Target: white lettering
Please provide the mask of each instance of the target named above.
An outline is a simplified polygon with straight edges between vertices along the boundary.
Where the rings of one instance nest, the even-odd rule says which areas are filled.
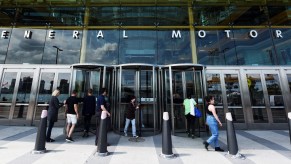
[[[249,33],[249,34],[252,38],[256,38],[258,35],[257,31],[255,30],[251,30]]]
[[[32,33],[30,30],[26,30],[24,36],[24,38],[29,39],[31,39]]]
[[[55,31],[54,30],[50,30],[48,36],[48,38],[53,39],[55,38]]]
[[[73,32],[73,38],[75,39],[79,39],[79,31],[75,30]]]
[[[177,32],[177,34],[175,30],[173,30],[172,33],[172,39],[177,38],[181,38],[181,33],[179,29]]]
[[[101,38],[99,37],[104,38],[102,30],[99,30],[97,36],[97,38]]]
[[[230,30],[227,30],[223,31],[227,33],[226,34],[227,38],[230,38]]]
[[[282,33],[282,31],[280,30],[275,30],[276,34],[276,38],[283,38]]]
[[[198,31],[198,35],[200,38],[204,38],[206,36],[206,32],[204,30],[200,30]]]
[[[6,31],[2,31],[1,36],[1,38],[7,39],[9,35],[8,33],[10,32]]]
[[[128,35],[127,37],[125,32],[127,31],[123,30],[123,38],[126,38],[124,39],[128,38]]]

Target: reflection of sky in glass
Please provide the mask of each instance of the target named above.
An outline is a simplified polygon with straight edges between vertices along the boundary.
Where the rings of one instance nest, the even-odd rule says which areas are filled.
[[[73,38],[73,34],[74,30],[54,30],[55,32],[55,38],[53,39],[47,38],[45,45],[44,52],[43,60],[43,64],[55,64],[56,60],[56,55],[58,52],[58,64],[70,64],[79,63],[82,35],[82,31],[78,30],[80,34],[79,35],[79,39],[75,39]],[[58,51],[57,53],[57,49],[52,46],[56,46],[59,48],[63,50],[64,51]],[[52,30],[53,29],[49,29],[48,31]]]
[[[17,63],[34,63],[36,64],[41,63],[41,59],[43,52],[44,43],[45,37],[45,30],[27,29],[13,29],[12,33],[9,47],[6,62],[7,64],[12,63],[12,64]],[[31,39],[28,39],[24,38],[24,35],[26,30],[30,31],[32,32],[31,37]]]
[[[54,80],[54,73],[43,73],[42,76],[42,81],[43,79],[45,83],[43,84],[45,84],[44,87],[45,90],[49,90],[51,85],[50,82]]]

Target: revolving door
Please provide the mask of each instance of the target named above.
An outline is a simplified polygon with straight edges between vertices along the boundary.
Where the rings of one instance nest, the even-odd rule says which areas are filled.
[[[174,65],[169,65],[162,68],[161,76],[163,80],[162,85],[163,85],[162,90],[163,95],[160,96],[162,103],[162,108],[169,113],[171,119],[172,133],[175,135],[184,135],[186,131],[186,126],[187,126],[186,122],[184,109],[183,102],[187,95],[191,94],[192,98],[194,98],[198,106],[202,113],[204,113],[203,109],[204,109],[203,99],[204,95],[203,84],[203,72],[204,68],[202,65],[186,64],[176,64]],[[196,121],[196,128],[200,133],[200,128],[203,128],[205,126],[203,117]]]
[[[115,113],[113,116],[113,125],[114,131],[118,133],[122,133],[124,128],[125,122],[125,112],[128,105],[130,101],[128,96],[134,95],[137,101],[140,105],[140,109],[136,111],[136,120],[137,134],[140,136],[145,136],[154,135],[159,133],[161,129],[161,109],[158,108],[159,101],[157,97],[158,93],[157,86],[158,75],[157,77],[158,70],[157,67],[153,65],[143,64],[127,64],[123,65],[119,65],[116,69],[116,86],[114,89],[116,92],[115,100],[114,104],[116,104],[113,113]],[[131,132],[130,128],[127,132]]]

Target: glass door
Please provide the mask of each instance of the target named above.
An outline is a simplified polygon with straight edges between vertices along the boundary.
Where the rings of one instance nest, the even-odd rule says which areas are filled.
[[[200,110],[203,111],[203,96],[204,98],[203,87],[202,72],[203,68],[202,66],[188,65],[178,65],[168,66],[163,69],[164,84],[163,88],[164,96],[163,101],[165,105],[165,109],[169,114],[171,118],[171,122],[174,135],[186,135],[187,123],[186,124],[185,112],[183,104],[184,99],[185,99],[189,93],[195,100]],[[199,119],[199,123],[197,119],[196,128],[198,132],[199,128],[204,125],[203,120],[205,118]]]
[[[285,104],[283,97],[282,86],[280,77],[278,71],[273,70],[253,71],[249,70],[245,72],[248,83],[248,88],[249,92],[253,118],[254,123],[283,123],[287,121],[286,113]]]
[[[31,69],[4,69],[1,84],[1,89],[0,93],[1,101],[0,99],[1,112],[0,117],[5,119],[24,120],[31,118],[33,102],[34,95],[32,93],[32,85],[35,81],[35,73],[34,75],[35,70]]]
[[[133,95],[135,96],[137,101],[140,105],[140,110],[136,110],[136,121],[137,133],[139,136],[152,135],[157,133],[160,129],[160,113],[157,109],[157,95],[156,86],[157,72],[153,66],[135,65],[124,65],[118,68],[117,79],[118,84],[116,89],[118,94],[117,97],[117,105],[114,111],[115,115],[113,123],[114,129],[122,134],[125,124],[125,112],[128,105],[130,101],[129,97]],[[131,127],[130,126],[128,132],[131,132]]]
[[[58,97],[59,101],[62,102],[69,96],[69,89],[71,77],[71,70],[69,69],[42,69],[40,73],[40,77],[37,91],[36,106],[34,112],[34,116],[33,123],[38,123],[40,120],[42,110],[47,110],[48,108],[48,104],[50,100],[52,92],[56,89],[60,89],[60,94]],[[65,114],[64,116],[65,110],[62,106],[59,110],[58,116],[58,120],[62,122],[59,124],[64,124],[63,121],[65,121]]]

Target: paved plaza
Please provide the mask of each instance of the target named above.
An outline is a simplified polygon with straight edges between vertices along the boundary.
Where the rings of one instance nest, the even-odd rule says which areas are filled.
[[[121,136],[112,132],[108,132],[108,141],[110,145],[106,148],[110,154],[104,157],[100,156],[96,152],[96,147],[94,143],[95,136],[92,134],[87,138],[82,138],[82,133],[78,132],[74,133],[74,138],[75,142],[71,143],[67,143],[63,134],[63,128],[55,127],[52,132],[52,136],[56,141],[52,143],[46,143],[46,153],[42,154],[32,154],[35,144],[37,131],[37,127],[15,126],[0,126],[0,163],[4,164],[8,163],[13,164],[81,164],[85,163],[94,164],[146,164],[175,164],[195,164],[204,163],[215,164],[219,163],[224,164],[230,163],[239,164],[243,163],[250,164],[256,163],[261,164],[291,164],[291,150],[290,139],[288,130],[272,130],[268,131],[248,130],[237,130],[236,132],[239,150],[239,153],[243,155],[246,159],[236,158],[227,154],[227,152],[216,152],[212,147],[208,152],[204,149],[202,141],[207,138],[206,134],[201,134],[201,138],[192,138],[177,136],[172,136],[173,152],[177,157],[171,159],[162,158],[160,155],[162,151],[162,134],[149,137],[141,137],[143,142],[132,142],[129,137]],[[226,131],[221,131],[219,139],[222,148],[227,150],[227,144]]]

